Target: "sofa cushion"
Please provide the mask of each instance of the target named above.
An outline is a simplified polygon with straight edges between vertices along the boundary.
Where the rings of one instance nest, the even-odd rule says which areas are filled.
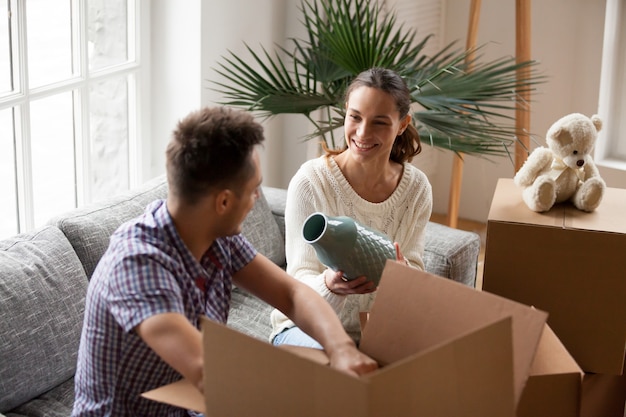
[[[146,206],[154,200],[166,198],[167,192],[167,184],[163,175],[147,182],[137,189],[125,193],[113,198],[78,209],[51,219],[49,223],[61,229],[74,248],[84,267],[86,275],[90,278],[100,259],[108,247],[110,237],[121,224],[143,213]]]
[[[253,295],[240,288],[234,288],[232,294],[231,307],[228,318],[227,325],[234,329],[268,343],[270,334],[272,330],[270,318],[270,314],[273,309],[270,305]]]
[[[54,227],[47,227],[0,242],[0,350],[0,414],[51,389],[74,375],[82,325],[85,298],[88,282],[80,261],[62,232]]]
[[[6,417],[68,417],[71,415],[74,402],[74,378],[72,377],[49,391],[17,407],[6,413]]]
[[[287,193],[286,189],[271,187],[263,186],[263,192],[277,224],[282,235],[284,241],[285,233],[285,210]]]
[[[49,223],[61,229],[73,246],[85,269],[85,274],[90,278],[100,259],[108,247],[110,237],[113,233],[122,223],[142,214],[148,204],[155,200],[167,198],[167,184],[164,174],[133,190],[114,198],[90,205],[84,208],[74,210],[51,219]],[[278,225],[266,200],[261,189],[259,198],[244,222],[242,232],[255,247],[260,252],[279,265],[285,265],[284,240]]]
[[[261,189],[257,201],[247,216],[242,226],[242,233],[258,251],[280,266],[284,266],[286,262],[285,257],[284,239],[279,227],[265,197],[263,190]]]

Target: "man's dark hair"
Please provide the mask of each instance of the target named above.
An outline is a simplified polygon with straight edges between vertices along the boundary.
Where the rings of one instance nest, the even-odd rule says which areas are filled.
[[[212,190],[228,188],[237,193],[254,172],[254,168],[251,157],[254,147],[264,141],[263,128],[249,113],[224,107],[201,108],[191,113],[178,123],[166,151],[167,177],[171,193],[189,203],[193,204]]]

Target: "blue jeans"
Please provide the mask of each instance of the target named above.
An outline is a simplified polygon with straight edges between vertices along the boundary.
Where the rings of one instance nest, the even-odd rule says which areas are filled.
[[[317,341],[301,330],[297,327],[293,327],[284,330],[280,333],[274,337],[273,342],[272,340],[273,345],[291,345],[307,347],[323,350],[323,348]]]

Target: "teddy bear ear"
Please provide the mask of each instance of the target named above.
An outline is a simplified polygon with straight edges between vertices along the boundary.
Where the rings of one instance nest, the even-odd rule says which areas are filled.
[[[601,118],[596,114],[591,117],[591,120],[593,124],[598,132],[602,129],[602,125],[603,125]]]
[[[572,143],[573,139],[569,130],[562,127],[559,127],[552,132],[552,138],[562,146]]]

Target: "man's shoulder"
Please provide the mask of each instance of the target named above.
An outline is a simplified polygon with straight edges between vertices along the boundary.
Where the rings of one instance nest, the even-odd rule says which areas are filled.
[[[166,213],[161,212],[166,209],[164,200],[158,200],[149,204],[145,209],[144,213],[121,224],[112,235],[111,240],[130,241],[153,243],[163,240],[166,234],[166,229],[170,226],[170,222],[165,217]]]
[[[172,241],[171,232],[167,229],[172,227],[172,226],[159,220],[150,207],[156,204],[156,202],[150,204],[143,214],[120,225],[116,231],[111,236],[108,248],[104,254],[100,263],[108,262],[110,266],[135,257],[147,258],[152,257],[167,258],[177,251]]]

